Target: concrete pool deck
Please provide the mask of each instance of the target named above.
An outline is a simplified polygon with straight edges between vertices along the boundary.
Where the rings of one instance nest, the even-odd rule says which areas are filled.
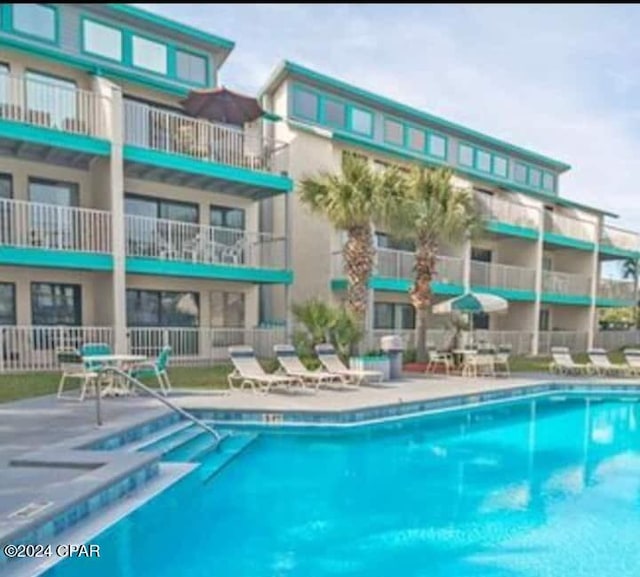
[[[139,396],[102,399],[103,426],[97,427],[95,401],[59,401],[52,395],[0,405],[0,541],[12,533],[25,520],[17,519],[14,513],[24,507],[47,502],[55,508],[63,508],[74,503],[99,487],[105,487],[132,469],[147,467],[152,461],[153,453],[137,453],[130,450],[98,451],[84,449],[87,445],[171,414],[170,410],[153,398]],[[321,389],[316,395],[308,391],[290,392],[254,393],[250,391],[176,391],[171,398],[177,405],[192,411],[249,412],[255,414],[286,413],[320,413],[344,413],[375,408],[403,405],[452,397],[464,397],[516,389],[526,395],[526,389],[546,384],[592,386],[621,384],[640,387],[640,379],[617,379],[598,377],[559,377],[547,374],[518,374],[507,378],[465,378],[457,376],[407,376],[397,383],[380,386],[364,386],[354,390]],[[28,519],[29,524],[36,523],[41,515],[37,512]]]

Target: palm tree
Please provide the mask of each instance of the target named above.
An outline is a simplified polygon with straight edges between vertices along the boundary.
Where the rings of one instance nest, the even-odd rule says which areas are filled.
[[[410,292],[411,303],[416,308],[416,326],[417,334],[416,351],[418,361],[425,361],[427,356],[426,345],[427,313],[432,301],[431,283],[436,275],[436,259],[440,245],[446,243],[463,241],[468,236],[476,233],[479,228],[480,219],[475,207],[472,191],[455,187],[452,183],[452,171],[447,168],[430,169],[415,166],[404,179],[403,185],[393,192],[397,195],[391,209],[389,219],[393,236],[412,240],[415,244],[414,282]]]
[[[639,270],[638,265],[638,260],[633,258],[627,258],[622,265],[622,275],[624,279],[632,279],[634,283],[634,287],[637,287]],[[634,304],[634,316],[636,329],[640,328],[640,302],[636,301]]]
[[[300,198],[313,212],[323,214],[339,230],[347,232],[347,240],[342,250],[344,269],[348,282],[346,306],[360,324],[363,324],[368,302],[368,284],[374,267],[375,251],[373,240],[372,224],[380,221],[385,213],[385,188],[390,184],[390,177],[383,172],[374,170],[365,157],[351,153],[343,153],[341,173],[337,174],[324,172],[316,176],[304,178],[300,183]]]

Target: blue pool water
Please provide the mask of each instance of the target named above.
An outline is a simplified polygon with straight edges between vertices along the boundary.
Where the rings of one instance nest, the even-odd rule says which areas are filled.
[[[101,559],[70,559],[49,570],[46,577],[387,577],[391,576],[494,577],[637,577],[640,573],[640,407],[639,403],[574,400],[544,400],[355,432],[263,435],[208,483],[194,473],[92,541],[101,545]]]

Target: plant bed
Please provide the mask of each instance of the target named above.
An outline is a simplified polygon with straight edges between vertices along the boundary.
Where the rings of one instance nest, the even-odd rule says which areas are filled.
[[[427,364],[426,362],[415,362],[411,363],[403,364],[403,372],[410,373],[417,373],[424,374],[426,370]],[[437,365],[432,372],[434,374],[445,374],[445,370],[444,365]]]

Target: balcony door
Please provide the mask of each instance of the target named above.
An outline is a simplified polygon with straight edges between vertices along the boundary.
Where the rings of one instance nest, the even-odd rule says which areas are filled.
[[[25,76],[26,80],[26,96],[27,122],[41,126],[52,127],[63,130],[78,131],[77,125],[78,121],[77,108],[77,87],[74,81],[69,80],[34,71],[27,71]]]
[[[492,250],[483,248],[472,247],[471,252],[471,261],[484,263],[488,266],[482,267],[481,279],[472,279],[472,284],[475,284],[488,287],[492,286],[492,282],[489,265],[492,261]],[[488,314],[484,313],[474,313],[473,318],[473,326],[475,329],[488,330],[490,326],[490,318]]]
[[[248,262],[250,249],[246,233],[246,215],[244,209],[214,205],[210,209],[210,223],[212,227],[213,243],[216,248],[216,255],[218,262],[233,264],[244,264]]]
[[[30,206],[30,236],[29,243],[33,246],[38,246],[55,249],[72,249],[79,246],[80,231],[77,222],[70,208],[78,206],[79,200],[78,184],[29,177],[28,186],[29,201],[35,204]]]

